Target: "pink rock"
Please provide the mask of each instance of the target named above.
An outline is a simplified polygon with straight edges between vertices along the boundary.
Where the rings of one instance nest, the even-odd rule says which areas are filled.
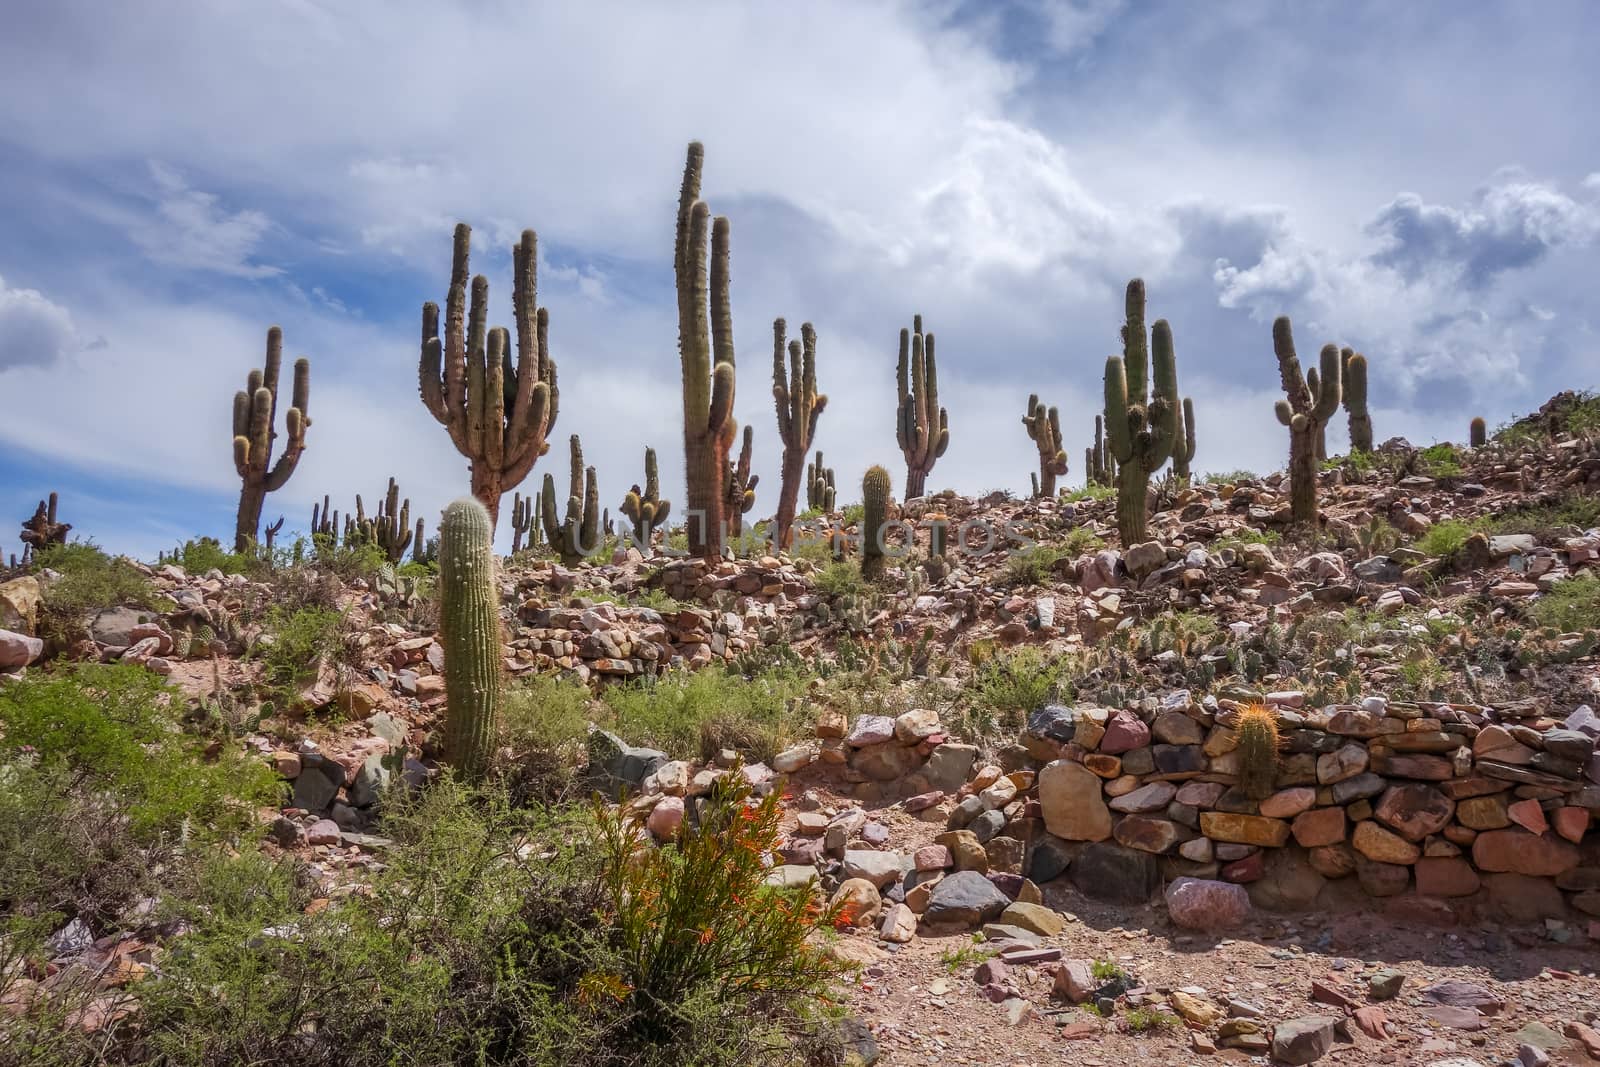
[[[1316,790],[1309,787],[1296,787],[1279,791],[1260,802],[1259,813],[1264,816],[1276,818],[1292,818],[1310,809],[1316,801]]]
[[[306,841],[312,845],[338,845],[341,839],[341,831],[337,824],[329,819],[319,819],[306,830]]]
[[[24,667],[36,661],[44,654],[44,640],[12,631],[0,629],[0,670],[9,670]]]
[[[1527,799],[1510,804],[1507,809],[1507,815],[1513,822],[1534,834],[1543,834],[1549,825],[1539,801],[1532,799]]]
[[[1258,851],[1228,864],[1219,870],[1219,878],[1230,883],[1245,884],[1259,880],[1264,875],[1265,853]]]
[[[148,638],[154,638],[159,642],[158,655],[164,655],[172,651],[173,643],[171,636],[157,623],[138,623],[129,628],[129,635],[132,643],[137,643]]]
[[[1175,924],[1186,928],[1208,931],[1229,929],[1242,923],[1250,916],[1251,906],[1249,896],[1242,886],[1214,880],[1179,877],[1167,887],[1165,895],[1169,916]]]
[[[1553,824],[1557,834],[1563,838],[1576,844],[1581,842],[1590,822],[1590,812],[1584,808],[1568,806],[1555,809],[1553,813]]]
[[[1134,714],[1126,711],[1116,711],[1108,720],[1105,733],[1099,746],[1100,753],[1116,755],[1149,745],[1150,733],[1148,726]]]
[[[663,797],[651,811],[647,820],[647,827],[654,836],[663,840],[673,837],[677,832],[683,820],[685,810],[683,798],[677,797]]]
[[[933,871],[944,870],[952,865],[952,858],[949,850],[945,845],[935,844],[916,849],[913,859],[915,868],[919,871]]]

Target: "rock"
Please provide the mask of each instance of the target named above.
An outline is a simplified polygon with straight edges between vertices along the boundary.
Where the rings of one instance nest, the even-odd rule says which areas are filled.
[[[306,828],[305,837],[308,844],[315,846],[319,845],[330,846],[339,844],[341,837],[340,827],[332,819],[319,819]]]
[[[1190,1026],[1202,1029],[1207,1029],[1217,1022],[1224,1014],[1224,1010],[1219,1006],[1183,989],[1177,989],[1168,994],[1169,1002],[1173,1008]]]
[[[905,712],[894,720],[894,738],[905,744],[914,744],[942,731],[937,712],[931,709],[919,708]]]
[[[1352,847],[1368,859],[1383,863],[1402,865],[1414,864],[1420,857],[1421,850],[1406,839],[1385,829],[1372,821],[1364,821],[1357,824],[1351,840]]]
[[[884,743],[858,748],[849,760],[851,767],[873,781],[892,782],[906,777],[918,768],[922,760],[916,748],[893,743]]]
[[[949,848],[941,844],[933,844],[917,849],[913,856],[913,866],[916,871],[939,871],[953,866],[953,860]]]
[[[1152,732],[1155,739],[1164,744],[1185,746],[1201,744],[1205,738],[1206,731],[1204,726],[1185,712],[1177,710],[1169,710],[1159,715],[1153,726]]]
[[[915,936],[918,920],[916,915],[905,903],[896,903],[885,909],[879,925],[879,935],[885,941],[898,944],[909,943]]]
[[[1045,883],[1057,878],[1069,867],[1077,847],[1051,834],[1045,834],[1035,842],[1025,873],[1035,883]]]
[[[876,923],[882,911],[882,900],[877,887],[870,882],[862,879],[848,879],[841,884],[830,899],[830,906],[840,906],[839,923],[844,926],[869,926]]]
[[[673,838],[682,824],[685,812],[685,803],[681,797],[663,796],[651,810],[647,820],[647,828],[659,840],[667,840]]]
[[[1133,545],[1126,550],[1123,557],[1124,564],[1131,576],[1138,582],[1167,563],[1165,548],[1158,542],[1152,541]]]
[[[959,871],[976,871],[980,873],[989,871],[989,861],[982,844],[974,833],[968,830],[957,830],[944,832],[935,838],[935,844],[943,847],[948,850],[952,865]]]
[[[899,853],[851,849],[844,852],[844,871],[847,878],[866,880],[881,891],[899,880],[904,866],[903,859]]]
[[[1272,1057],[1278,1063],[1294,1067],[1310,1064],[1327,1054],[1333,1047],[1336,1020],[1328,1016],[1308,1016],[1279,1023],[1273,1030],[1271,1044]]]
[[[1195,878],[1179,877],[1168,885],[1165,896],[1169,916],[1176,925],[1189,929],[1213,932],[1231,929],[1244,923],[1251,914],[1251,898],[1242,886],[1219,881]]]
[[[1561,893],[1549,879],[1508,872],[1485,874],[1482,880],[1487,893],[1490,909],[1502,918],[1515,922],[1532,922],[1548,919],[1561,919],[1567,914],[1565,901]]]
[[[1312,808],[1316,798],[1316,789],[1301,786],[1282,790],[1261,801],[1259,808],[1259,814],[1265,817],[1284,819],[1293,819]]]
[[[1457,806],[1456,817],[1461,824],[1471,829],[1481,831],[1503,829],[1510,825],[1507,799],[1504,793],[1466,798],[1460,801]]]
[[[1538,836],[1521,829],[1504,829],[1480,833],[1473,842],[1472,859],[1477,869],[1487,872],[1510,872],[1541,877],[1554,877],[1579,865],[1580,853],[1574,845],[1549,835]]]
[[[0,630],[8,630],[27,636],[35,636],[42,592],[39,580],[32,576],[23,576],[0,583]]]
[[[1298,850],[1287,848],[1267,851],[1261,877],[1249,884],[1248,891],[1251,901],[1256,907],[1272,911],[1304,912],[1313,909],[1327,882],[1327,878],[1313,866],[1307,854]]]
[[[1169,782],[1152,782],[1114,799],[1108,804],[1111,810],[1122,813],[1150,813],[1164,810],[1176,795],[1177,787]]]
[[[777,754],[772,760],[772,769],[779,774],[789,774],[807,767],[817,758],[817,747],[809,743],[802,743]]]
[[[1127,847],[1155,854],[1166,854],[1181,840],[1185,833],[1178,824],[1169,820],[1143,815],[1129,815],[1119,820],[1114,829],[1114,836],[1117,842]]]
[[[1418,893],[1425,896],[1446,897],[1465,897],[1476,893],[1481,886],[1481,879],[1471,864],[1461,857],[1423,857],[1415,863],[1416,888]]]
[[[1150,731],[1144,722],[1130,712],[1124,710],[1113,713],[1108,720],[1105,733],[1100,742],[1099,751],[1111,755],[1118,755],[1147,746],[1150,741]]]
[[[1161,885],[1160,861],[1152,854],[1103,842],[1089,845],[1075,857],[1068,872],[1069,879],[1080,892],[1094,899],[1115,903],[1145,904]]]
[[[1487,1015],[1497,1015],[1507,1006],[1504,998],[1477,984],[1461,980],[1444,980],[1425,987],[1421,992],[1422,998],[1432,1004],[1477,1010]]]
[[[626,745],[615,735],[601,729],[591,729],[587,739],[588,767],[584,777],[584,785],[601,792],[614,801],[619,800],[624,793],[637,793],[645,779],[669,761],[666,754],[655,750]]]
[[[1338,844],[1346,839],[1346,818],[1342,807],[1314,808],[1295,817],[1291,827],[1292,834],[1299,845],[1306,848]]]
[[[150,611],[127,606],[119,606],[106,609],[96,614],[89,624],[90,637],[98,644],[124,648],[135,643],[132,634],[134,627],[154,621],[155,615]]]
[[[1081,765],[1067,760],[1055,760],[1039,770],[1037,781],[1038,795],[1046,828],[1051,834],[1066,840],[1103,841],[1112,835],[1111,815],[1103,798],[1101,780]]]
[[[1419,783],[1393,785],[1385,791],[1374,809],[1374,817],[1409,842],[1420,843],[1429,835],[1437,833],[1447,825],[1455,811],[1456,803],[1434,787]]]
[[[1391,1028],[1385,1012],[1375,1005],[1367,1005],[1356,1008],[1352,1013],[1352,1019],[1363,1033],[1376,1040],[1387,1040],[1391,1035]]]
[[[1205,812],[1200,815],[1201,831],[1212,840],[1270,847],[1280,847],[1287,842],[1290,832],[1290,824],[1282,820],[1225,812]]]
[[[1384,1001],[1391,1000],[1398,996],[1406,980],[1404,972],[1390,968],[1385,968],[1369,976],[1368,981],[1369,996],[1375,1001]]]
[[[930,789],[950,793],[956,792],[967,781],[978,754],[978,749],[974,746],[947,742],[936,747],[921,771]]]
[[[1093,998],[1100,983],[1093,978],[1090,962],[1081,960],[1069,960],[1063,962],[1056,972],[1053,989],[1055,995],[1063,997],[1073,1004],[1083,1004]]]
[[[1312,867],[1326,878],[1335,879],[1346,877],[1356,871],[1359,858],[1349,845],[1341,842],[1332,845],[1315,847],[1308,850],[1307,857]]]
[[[974,926],[998,918],[1011,903],[1008,897],[984,875],[974,871],[959,871],[945,877],[933,890],[923,917],[927,922]]]
[[[1000,923],[1018,927],[1043,937],[1050,937],[1058,935],[1065,929],[1066,921],[1061,914],[1043,905],[1020,902],[1013,902],[1008,905],[998,918]]]
[[[41,658],[44,652],[44,643],[42,639],[7,629],[0,629],[0,670],[15,670],[28,666]]]
[[[1404,865],[1374,861],[1359,853],[1356,857],[1356,873],[1362,889],[1370,895],[1376,897],[1395,896],[1405,891],[1410,881],[1410,868]]]

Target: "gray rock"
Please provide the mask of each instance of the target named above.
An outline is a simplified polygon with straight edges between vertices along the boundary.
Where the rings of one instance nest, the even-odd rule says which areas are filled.
[[[327,811],[344,782],[344,767],[320,754],[311,753],[302,756],[302,767],[300,775],[295,778],[291,805],[320,815]]]
[[[1115,903],[1144,904],[1161,886],[1160,858],[1150,853],[1105,842],[1098,842],[1085,847],[1073,860],[1068,873],[1072,884],[1081,892],[1094,899]]]
[[[628,746],[612,733],[598,729],[591,729],[588,739],[588,766],[584,779],[586,785],[601,792],[613,800],[619,800],[624,795],[636,792],[647,777],[668,761],[667,755],[657,750]]]
[[[1313,1063],[1331,1051],[1334,1040],[1335,1019],[1329,1016],[1308,1016],[1280,1023],[1273,1029],[1272,1044],[1272,1055],[1275,1062],[1294,1067]]]
[[[90,636],[97,642],[104,645],[124,647],[134,644],[130,631],[136,626],[156,620],[156,614],[150,611],[133,607],[121,606],[103,610],[94,616],[89,625]]]
[[[960,871],[945,877],[933,890],[924,918],[927,922],[975,926],[997,918],[1012,901],[984,875],[974,871]]]
[[[929,789],[945,792],[956,792],[968,779],[978,755],[978,748],[969,744],[945,743],[934,749],[921,773],[928,783]]]

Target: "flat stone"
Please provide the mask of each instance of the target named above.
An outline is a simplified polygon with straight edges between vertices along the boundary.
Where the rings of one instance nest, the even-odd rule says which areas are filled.
[[[1270,847],[1280,847],[1287,842],[1290,835],[1290,824],[1282,820],[1249,815],[1221,812],[1204,812],[1200,817],[1202,834],[1214,840]]]

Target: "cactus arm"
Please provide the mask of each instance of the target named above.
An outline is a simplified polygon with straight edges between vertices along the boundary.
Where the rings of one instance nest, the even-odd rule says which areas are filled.
[[[502,470],[505,456],[506,435],[503,428],[505,424],[505,384],[503,369],[509,344],[509,338],[504,328],[495,328],[490,332],[484,367],[485,377],[483,394],[475,401],[481,408],[480,418],[483,426],[482,453],[486,464],[493,470]]]
[[[446,334],[444,342],[444,401],[446,412],[445,424],[449,429],[458,449],[465,452],[467,418],[465,404],[466,366],[467,353],[465,324],[471,228],[462,222],[454,229],[451,279],[446,302]]]
[[[441,380],[442,366],[442,343],[438,337],[439,319],[439,308],[432,301],[424,303],[422,311],[421,344],[419,363],[419,393],[426,409],[440,424],[448,424],[448,414],[444,401],[443,385]]]
[[[1314,393],[1315,400],[1311,415],[1312,420],[1320,425],[1327,422],[1339,408],[1341,396],[1341,359],[1338,347],[1332,344],[1325,344],[1320,354],[1321,372]]]
[[[817,422],[828,401],[828,396],[818,392],[815,363],[816,359],[816,333],[811,323],[805,322],[801,326],[802,338],[802,367],[805,395],[811,398],[809,405],[809,418],[805,435],[806,441],[802,453],[809,447],[815,433]]]
[[[1293,340],[1291,322],[1287,316],[1281,316],[1273,323],[1273,335],[1274,351],[1279,364],[1281,384],[1291,408],[1296,412],[1306,410],[1311,404],[1307,383],[1302,375]]]
[[[1107,450],[1121,463],[1127,464],[1133,457],[1133,439],[1129,431],[1129,387],[1126,375],[1126,365],[1123,357],[1111,356],[1106,359],[1104,382],[1105,402],[1105,434]]]
[[[561,533],[556,517],[556,502],[553,476],[548,472],[544,475],[541,492],[540,517],[545,534],[547,543],[553,546],[559,544]]]
[[[793,426],[798,415],[797,398],[791,396],[784,365],[786,322],[781,317],[774,320],[773,389],[774,401],[780,439],[787,445],[793,437]],[[796,380],[798,390],[798,375],[794,375]]]
[[[909,366],[909,331],[901,328],[899,342],[899,353],[897,363],[897,397],[896,434],[898,447],[909,456],[911,439],[908,433],[907,423],[909,392],[908,382]]]
[[[1148,399],[1148,386],[1147,379],[1149,360],[1145,322],[1146,292],[1142,279],[1133,279],[1128,284],[1125,296],[1126,321],[1123,329],[1124,353],[1127,393],[1132,404],[1145,405]]]

